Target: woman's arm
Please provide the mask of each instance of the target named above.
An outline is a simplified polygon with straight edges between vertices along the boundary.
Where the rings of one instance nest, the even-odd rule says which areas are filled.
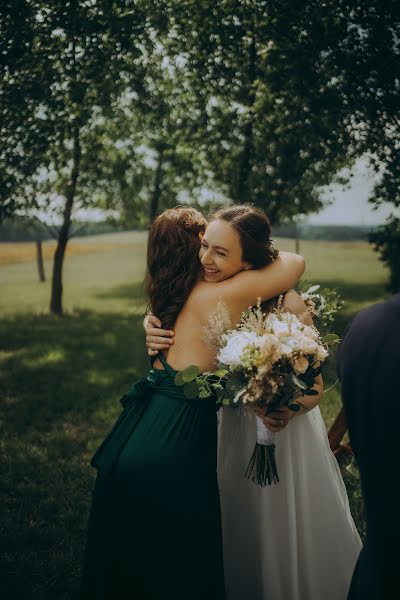
[[[273,263],[262,268],[243,271],[228,279],[202,288],[202,300],[206,301],[218,297],[226,301],[230,305],[243,310],[249,306],[256,305],[259,297],[263,301],[277,296],[293,287],[304,273],[305,267],[304,257],[293,253],[281,251]]]
[[[262,268],[243,271],[224,281],[207,285],[203,287],[197,299],[200,305],[214,305],[216,298],[225,299],[229,306],[233,303],[240,312],[250,305],[255,305],[259,297],[263,300],[267,300],[287,291],[295,285],[305,270],[305,262],[302,256],[282,250],[272,264]],[[149,318],[146,330],[146,343],[149,355],[154,355],[161,349],[168,348],[173,339],[165,339],[173,337],[173,330],[155,330],[162,325],[159,320],[155,321]]]

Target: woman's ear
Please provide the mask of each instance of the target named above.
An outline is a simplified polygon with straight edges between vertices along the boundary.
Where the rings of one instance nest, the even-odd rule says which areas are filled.
[[[204,234],[205,233],[200,231],[199,234],[200,242],[203,238]]]

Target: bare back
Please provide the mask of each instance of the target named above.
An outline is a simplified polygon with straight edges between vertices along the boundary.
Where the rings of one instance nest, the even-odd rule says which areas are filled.
[[[192,291],[182,310],[179,314],[174,327],[174,344],[169,348],[168,353],[164,353],[171,367],[178,371],[182,370],[190,365],[197,365],[201,372],[216,369],[217,365],[215,359],[215,351],[203,339],[203,331],[209,327],[209,318],[216,310],[219,301],[223,301],[229,315],[233,329],[240,320],[241,314],[247,306],[237,299],[227,298],[222,294],[217,284],[203,282],[199,282]],[[162,368],[161,362],[157,358],[153,365],[157,368]]]
[[[201,293],[204,286],[216,285],[204,282],[199,282],[192,291],[188,299],[179,314],[174,326],[174,343],[169,349],[165,356],[172,368],[179,371],[190,365],[197,365],[202,372],[216,368],[215,357],[215,353],[206,343],[202,338],[203,328],[207,327],[209,317],[216,308],[217,297],[212,301],[202,301],[203,297]],[[157,368],[162,368],[161,362],[157,358],[153,365]]]

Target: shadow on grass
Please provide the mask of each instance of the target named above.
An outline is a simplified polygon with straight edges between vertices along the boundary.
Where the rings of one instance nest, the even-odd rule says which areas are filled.
[[[150,365],[145,350],[142,317],[138,315],[101,314],[88,311],[80,311],[60,318],[49,316],[20,316],[3,321],[0,326],[0,338],[4,340],[2,351],[9,357],[3,358],[1,389],[5,402],[2,410],[6,428],[20,434],[33,427],[39,430],[45,430],[58,424],[65,418],[75,417],[80,421],[90,419],[93,412],[98,410],[114,399],[130,385]]]
[[[384,283],[364,283],[356,281],[357,274],[355,272],[354,277],[354,282],[344,281],[340,279],[332,279],[326,284],[331,288],[337,289],[343,298],[353,303],[375,303],[381,299],[389,296],[389,292],[386,291]]]
[[[2,426],[0,475],[1,535],[0,597],[5,599],[34,598],[77,598],[92,488],[96,472],[90,465],[90,458],[121,410],[119,399],[136,378],[148,371],[149,363],[145,350],[141,315],[125,316],[82,311],[59,318],[27,315],[3,320],[0,324],[2,347],[0,351],[0,393],[2,400],[0,407],[0,421]]]

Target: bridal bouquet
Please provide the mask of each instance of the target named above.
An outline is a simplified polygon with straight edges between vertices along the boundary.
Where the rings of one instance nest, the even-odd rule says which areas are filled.
[[[218,370],[199,374],[197,367],[191,366],[177,374],[175,380],[176,385],[183,385],[184,392],[189,397],[208,397],[215,394],[217,404],[234,405],[242,404],[263,409],[265,415],[285,406],[294,411],[298,411],[302,405],[299,398],[305,395],[317,395],[317,391],[313,389],[315,377],[321,372],[322,365],[329,353],[328,346],[337,342],[338,336],[329,333],[323,340],[316,328],[305,324],[295,315],[282,309],[281,300],[272,312],[264,314],[259,301],[256,307],[245,310],[236,329],[228,329],[218,337],[216,358],[219,364]],[[262,418],[256,415],[257,433],[256,444],[245,475],[260,485],[277,483],[279,479],[275,457],[275,434],[264,425]],[[224,307],[220,304],[218,312],[223,313]]]

